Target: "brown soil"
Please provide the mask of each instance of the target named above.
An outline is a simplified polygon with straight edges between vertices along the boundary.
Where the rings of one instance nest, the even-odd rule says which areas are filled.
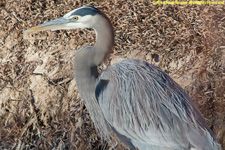
[[[0,5],[0,99],[0,149],[76,149],[80,150],[87,149],[110,149],[110,145],[105,142],[101,142],[94,129],[93,125],[77,90],[73,70],[73,57],[77,49],[84,45],[92,45],[94,41],[94,31],[89,29],[81,30],[43,32],[32,34],[23,34],[22,31],[44,22],[58,18],[71,10],[83,5],[94,5],[107,14],[112,22],[115,29],[115,43],[114,52],[101,68],[106,68],[111,64],[123,59],[134,58],[145,60],[158,66],[166,72],[188,92],[206,119],[209,126],[214,132],[216,137],[225,150],[225,43],[225,5],[155,5],[151,2],[143,0],[123,1],[114,0],[93,2],[88,0],[77,1],[69,0],[1,0]],[[125,149],[118,145],[116,149]]]

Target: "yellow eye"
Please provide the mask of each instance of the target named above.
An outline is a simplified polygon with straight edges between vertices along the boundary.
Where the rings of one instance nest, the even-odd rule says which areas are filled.
[[[76,16],[75,15],[74,20],[78,20],[78,17]]]

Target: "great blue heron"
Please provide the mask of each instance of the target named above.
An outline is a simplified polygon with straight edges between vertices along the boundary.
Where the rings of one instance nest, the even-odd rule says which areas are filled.
[[[74,63],[75,77],[79,92],[85,103],[87,109],[96,128],[101,136],[107,140],[111,138],[113,132],[126,144],[134,150],[136,146],[140,150],[187,150],[191,149],[202,150],[219,150],[221,149],[215,138],[213,133],[206,124],[201,114],[191,99],[181,87],[174,81],[167,74],[157,67],[144,61],[132,59],[121,61],[111,66],[100,74],[97,72],[97,67],[108,55],[112,50],[114,43],[114,35],[113,28],[108,18],[99,10],[92,6],[83,6],[68,13],[61,18],[51,21],[29,29],[23,32],[33,32],[47,30],[74,29],[79,28],[93,28],[96,33],[96,43],[92,46],[84,46],[77,51],[75,56]]]

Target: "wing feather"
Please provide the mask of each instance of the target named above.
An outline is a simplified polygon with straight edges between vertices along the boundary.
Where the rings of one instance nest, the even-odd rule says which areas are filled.
[[[203,118],[192,101],[183,89],[168,76],[167,74],[157,67],[146,62],[137,60],[129,59],[113,65],[102,73],[99,80],[108,80],[107,86],[104,91],[98,95],[98,101],[105,118],[108,122],[117,132],[131,140],[132,144],[136,146],[143,145],[147,145],[150,147],[160,147],[157,149],[163,149],[163,147],[169,149],[187,149],[191,147],[196,147],[197,144],[191,140],[192,136],[198,137],[202,136],[206,136],[214,138],[211,131],[210,131],[205,123]],[[207,139],[206,139],[201,142],[207,142]],[[210,142],[212,146],[214,143]],[[186,133],[192,133],[191,135]]]

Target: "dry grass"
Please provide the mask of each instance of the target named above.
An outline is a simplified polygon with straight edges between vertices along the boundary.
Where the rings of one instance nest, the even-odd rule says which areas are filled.
[[[16,0],[2,0],[0,4],[0,98],[0,149],[107,149],[111,148],[105,141],[101,142],[94,129],[84,105],[76,89],[76,84],[73,78],[73,57],[77,49],[84,45],[90,45],[94,43],[94,32],[90,30],[58,31],[23,35],[22,31],[39,24],[62,16],[71,10],[83,5],[94,5],[106,13],[112,21],[115,30],[116,38],[114,52],[109,59],[100,68],[105,68],[111,64],[126,58],[137,58],[157,65],[165,71],[184,88],[187,90],[207,120],[208,125],[214,132],[219,142],[225,147],[225,80],[224,76],[225,70],[225,31],[225,10],[223,6],[217,5],[206,5],[202,6],[190,5],[186,6],[180,5],[154,5],[150,2],[145,0],[128,1],[96,1],[54,0],[26,0],[22,1]],[[124,149],[119,145],[116,149]]]

